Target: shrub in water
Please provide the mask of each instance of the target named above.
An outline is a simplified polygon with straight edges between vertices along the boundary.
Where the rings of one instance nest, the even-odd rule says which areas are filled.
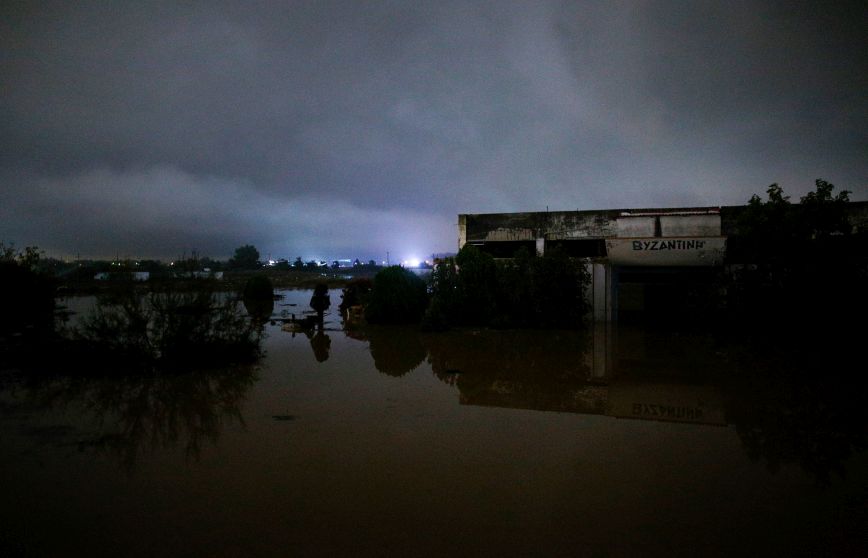
[[[375,277],[365,317],[371,323],[413,323],[419,321],[427,305],[427,290],[425,282],[415,274],[399,266],[392,266],[379,271]]]
[[[255,275],[249,279],[245,285],[243,292],[243,298],[246,300],[261,300],[266,299],[273,300],[273,285],[270,279],[264,275]]]

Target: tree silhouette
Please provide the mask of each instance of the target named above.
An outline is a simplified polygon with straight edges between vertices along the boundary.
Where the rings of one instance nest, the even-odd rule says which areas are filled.
[[[259,261],[260,253],[253,245],[245,245],[240,247],[236,248],[234,256],[228,262],[229,267],[233,269],[255,269],[261,266]]]

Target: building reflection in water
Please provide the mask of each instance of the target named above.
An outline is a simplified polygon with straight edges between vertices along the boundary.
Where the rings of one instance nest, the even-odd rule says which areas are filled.
[[[809,361],[759,361],[751,355],[732,358],[732,347],[722,347],[711,335],[602,325],[583,331],[512,331],[468,330],[424,334],[408,328],[367,328],[364,333],[354,332],[353,337],[368,340],[377,370],[395,377],[408,373],[426,358],[436,378],[457,388],[459,404],[611,416],[620,418],[734,427],[750,457],[766,462],[770,470],[776,470],[782,462],[797,462],[822,485],[836,471],[843,473],[843,462],[855,452],[868,447],[868,404],[864,379],[831,379]]]
[[[615,417],[709,424],[725,424],[722,395],[717,387],[685,379],[683,369],[686,364],[669,359],[666,363],[653,360],[641,367],[642,359],[648,360],[648,350],[644,343],[632,346],[623,352],[615,351],[610,326],[605,325],[586,331],[489,331],[455,332],[423,336],[429,352],[429,360],[435,375],[458,388],[461,404],[615,416]],[[625,371],[624,364],[635,367]]]

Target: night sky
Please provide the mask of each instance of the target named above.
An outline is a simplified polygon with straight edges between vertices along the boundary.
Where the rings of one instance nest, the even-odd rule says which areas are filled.
[[[457,249],[457,213],[740,204],[776,181],[796,200],[822,177],[861,200],[868,198],[868,34],[866,2],[723,2],[401,1],[209,2],[3,2],[0,11],[0,242],[39,246],[53,256],[171,258],[191,252],[224,259],[242,244],[255,244],[264,257],[383,260],[389,250],[392,261]]]

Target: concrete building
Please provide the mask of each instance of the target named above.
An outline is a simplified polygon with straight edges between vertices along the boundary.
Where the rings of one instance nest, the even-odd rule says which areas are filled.
[[[660,208],[502,214],[459,214],[459,249],[466,244],[474,245],[496,257],[511,257],[520,247],[540,255],[555,247],[572,257],[585,258],[591,278],[589,296],[595,321],[614,321],[621,310],[644,310],[647,289],[643,283],[631,279],[645,274],[646,268],[667,269],[711,268],[723,264],[727,239],[723,222],[728,212],[720,207],[697,207],[693,208]]]
[[[627,314],[671,309],[697,285],[709,285],[717,270],[726,263],[728,238],[735,236],[738,217],[746,206],[710,207],[622,209],[491,214],[462,214],[458,216],[459,250],[466,244],[474,245],[497,258],[510,258],[521,248],[540,255],[554,248],[586,261],[592,280],[588,295],[596,322],[611,322]],[[868,230],[868,202],[850,202],[847,206],[852,229]]]

